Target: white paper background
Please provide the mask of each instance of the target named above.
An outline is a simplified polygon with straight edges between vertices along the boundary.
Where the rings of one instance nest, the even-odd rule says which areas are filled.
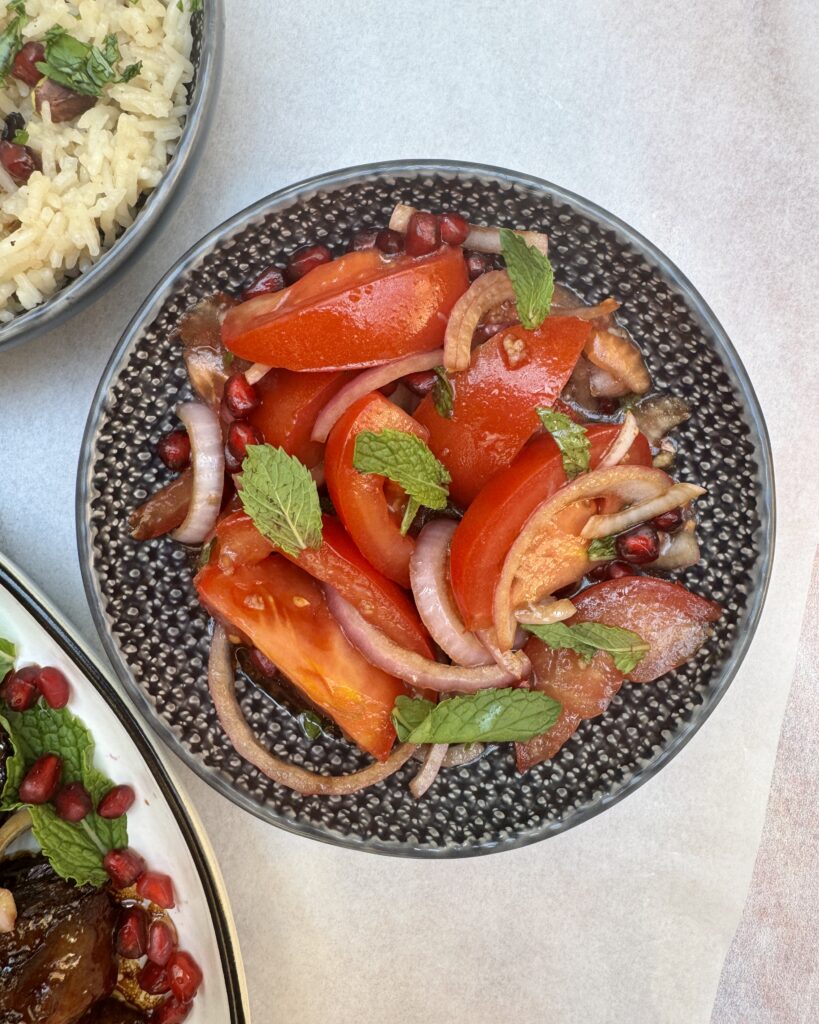
[[[777,557],[767,608],[746,664],[706,727],[659,777],[602,817],[545,844],[496,857],[449,863],[396,861],[340,851],[281,833],[241,813],[182,770],[220,857],[241,935],[256,1022],[411,1024],[422,1021],[689,1024],[707,1021],[723,958],[741,911],[760,832],[819,520],[817,292],[819,239],[817,13],[813,0],[558,3],[516,0],[380,3],[229,0],[224,84],[205,158],[181,207],[131,273],[81,318],[0,358],[0,547],[21,564],[96,644],[79,577],[73,527],[74,476],[81,434],[93,389],[122,328],[166,268],[205,231],[245,205],[282,185],[324,170],[383,158],[442,157],[500,164],[551,179],[609,208],[657,243],[699,287],[734,341],[756,385],[773,439],[779,504]]]

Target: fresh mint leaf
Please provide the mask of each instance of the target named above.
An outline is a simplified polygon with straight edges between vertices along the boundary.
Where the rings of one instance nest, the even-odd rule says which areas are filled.
[[[23,45],[22,29],[27,20],[24,0],[11,0],[6,7],[6,14],[12,13],[15,15],[0,34],[0,84],[5,78],[10,70],[15,58]]]
[[[203,0],[190,0],[190,5],[189,5],[191,13],[195,13],[203,10]]]
[[[538,407],[536,411],[544,427],[552,436],[561,452],[564,469],[568,478],[572,479],[581,473],[589,470],[591,446],[586,429],[583,425],[576,423],[566,414],[548,408]]]
[[[25,770],[25,760],[16,743],[9,723],[6,718],[0,715],[0,731],[4,732],[8,737],[13,752],[6,759],[4,768],[5,772],[5,780],[2,791],[0,791],[0,811],[8,811],[16,809],[19,805],[18,792]]]
[[[316,484],[308,469],[300,462],[282,449],[267,445],[249,445],[242,467],[240,498],[244,508],[262,534],[285,553],[294,557],[305,548],[320,548],[322,541],[321,508]]]
[[[549,314],[554,290],[554,278],[552,266],[547,256],[534,247],[527,244],[523,238],[510,229],[500,228],[501,247],[507,270],[514,289],[518,314],[524,327],[531,330],[539,327]]]
[[[101,849],[95,839],[93,828],[83,827],[89,818],[78,824],[69,823],[58,817],[51,804],[28,806],[32,819],[32,831],[55,872],[78,885],[90,884],[96,887],[105,886],[109,877],[101,864],[106,849]]]
[[[298,721],[305,736],[311,740],[317,740],[324,732],[324,725],[322,719],[316,714],[310,710],[306,710],[298,716]]]
[[[8,640],[0,637],[0,682],[2,682],[6,675],[13,669],[16,656],[16,649],[14,644]]]
[[[17,130],[14,134],[13,138],[13,142],[18,145],[26,145],[29,140],[29,133],[25,130]]]
[[[419,437],[402,431],[386,429],[379,432],[363,431],[356,436],[353,464],[359,472],[383,475],[399,485],[407,493],[409,500],[400,531],[405,534],[421,505],[434,509],[446,508],[450,475]]]
[[[594,539],[590,544],[587,553],[588,558],[593,561],[600,561],[611,560],[616,557],[615,537],[613,536]]]
[[[127,66],[118,76],[115,66],[120,58],[119,42],[115,34],[106,35],[102,47],[92,46],[71,36],[61,27],[55,26],[45,34],[45,60],[36,64],[37,69],[48,78],[84,95],[101,96],[106,85],[129,81],[141,71],[141,62]]]
[[[523,689],[489,689],[475,694],[443,700],[436,705],[426,700],[397,697],[393,713],[393,719],[400,741],[421,744],[492,742],[524,742],[548,730],[556,722],[561,710],[561,704],[539,691]]]
[[[443,366],[433,368],[436,378],[432,391],[432,399],[436,410],[442,418],[451,418],[453,413],[453,407],[454,391],[452,383],[448,374]]]
[[[630,630],[595,622],[588,622],[571,625],[561,622],[544,625],[524,625],[525,629],[533,634],[553,649],[569,649],[574,651],[588,662],[597,651],[603,651],[610,654],[617,669],[625,675],[630,674],[651,648],[638,634]]]
[[[216,539],[214,536],[212,539],[202,546],[197,562],[198,568],[202,568],[209,563],[215,545]]]

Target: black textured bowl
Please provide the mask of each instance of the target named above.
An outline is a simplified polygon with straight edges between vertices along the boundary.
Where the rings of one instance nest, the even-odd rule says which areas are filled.
[[[163,279],[135,317],[113,355],[90,412],[79,469],[77,518],[79,550],[87,593],[103,641],[121,679],[164,740],[200,775],[237,804],[288,830],[353,848],[406,856],[470,855],[512,848],[556,834],[610,806],[665,765],[701,725],[727,688],[749,644],[764,600],[773,548],[773,489],[768,438],[753,389],[731,344],[707,306],[677,269],[648,242],[604,210],[546,182],[494,168],[440,162],[376,165],[346,170],[302,183],[267,198],[221,226],[187,254]],[[320,240],[341,253],[356,227],[385,224],[397,199],[426,208],[460,210],[474,221],[547,230],[557,277],[592,302],[614,293],[623,300],[622,319],[639,340],[659,388],[686,396],[696,412],[680,434],[679,474],[708,484],[708,495],[699,502],[703,561],[684,575],[692,589],[721,602],[726,610],[711,639],[692,663],[650,686],[625,686],[604,716],[585,723],[554,760],[518,777],[508,744],[473,765],[444,772],[424,799],[414,803],[407,789],[411,765],[375,789],[346,798],[303,798],[272,783],[236,755],[219,727],[206,687],[208,619],[195,597],[189,553],[168,539],[138,545],[128,537],[127,514],[165,479],[151,453],[158,437],[174,423],[174,406],[188,396],[186,374],[172,335],[186,307],[215,290],[235,288],[259,265],[302,244]],[[242,706],[257,732],[276,753],[319,771],[351,771],[368,760],[346,741],[323,738],[312,745],[267,696],[253,688],[242,694]]]

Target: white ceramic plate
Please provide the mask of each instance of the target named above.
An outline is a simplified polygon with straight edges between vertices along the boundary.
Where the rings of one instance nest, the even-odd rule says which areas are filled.
[[[174,880],[177,907],[171,912],[182,944],[203,968],[204,980],[188,1020],[189,1024],[248,1024],[250,1019],[239,947],[221,876],[209,843],[194,810],[132,712],[104,670],[84,648],[45,597],[4,556],[0,555],[0,635],[16,643],[18,664],[33,663],[58,666],[72,683],[71,710],[85,722],[96,740],[95,764],[115,781],[132,783],[139,797],[128,815],[129,845],[145,856],[152,868],[169,874]]]

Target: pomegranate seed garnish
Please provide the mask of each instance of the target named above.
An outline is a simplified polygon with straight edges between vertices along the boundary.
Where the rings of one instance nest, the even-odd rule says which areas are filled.
[[[67,705],[70,695],[70,686],[64,674],[57,668],[48,666],[41,669],[36,678],[35,685],[49,706],[54,709],[60,709]]]
[[[431,213],[421,212],[414,212],[408,223],[405,241],[405,248],[408,255],[413,256],[419,256],[428,254],[436,250],[440,244],[440,225],[437,217]]]
[[[36,42],[27,42],[18,53],[12,65],[11,72],[12,76],[31,87],[35,86],[43,76],[42,72],[37,69],[36,64],[45,60],[45,49],[42,43]]]
[[[135,801],[135,793],[131,785],[117,785],[108,791],[99,802],[97,812],[102,818],[113,819],[120,817],[128,811]]]
[[[420,371],[408,375],[403,378],[405,385],[416,394],[425,395],[432,391],[437,378],[433,371]]]
[[[247,422],[241,421],[234,421],[228,431],[227,448],[231,455],[241,464],[247,454],[246,450],[249,445],[256,445],[262,443],[261,438],[257,430]]]
[[[259,405],[259,397],[255,387],[247,381],[244,373],[238,373],[231,376],[225,384],[225,403],[229,412],[235,417],[239,418],[245,416]]]
[[[680,529],[684,522],[684,516],[682,508],[675,508],[664,513],[656,517],[650,521],[650,525],[659,530],[668,533],[673,533]]]
[[[473,281],[491,269],[489,262],[486,257],[482,254],[474,252],[470,252],[466,257],[467,272],[470,280]]]
[[[404,238],[401,233],[392,229],[384,229],[378,232],[375,242],[376,247],[382,252],[386,254],[396,254],[401,252],[404,248]]]
[[[291,283],[300,279],[316,267],[332,261],[332,255],[327,247],[320,244],[304,246],[295,251],[290,258],[285,273],[286,279]]]
[[[129,959],[137,959],[143,956],[146,950],[148,933],[148,916],[146,911],[140,904],[122,908],[116,935],[116,949],[119,955]]]
[[[39,157],[30,147],[7,141],[0,141],[0,163],[9,175],[17,182],[26,183],[35,170],[41,170],[41,162]]]
[[[465,241],[469,233],[470,228],[468,223],[463,217],[456,213],[445,213],[439,216],[441,238],[443,242],[455,246],[462,245]]]
[[[203,979],[202,972],[193,958],[186,951],[176,951],[170,958],[167,965],[168,976],[173,994],[182,1002],[188,1002],[194,997]]]
[[[54,795],[59,784],[62,767],[62,759],[55,754],[45,754],[36,760],[24,777],[19,787],[19,799],[24,803],[38,805],[44,804],[50,801]]]
[[[93,803],[88,792],[80,782],[71,782],[62,787],[57,793],[54,802],[57,815],[63,820],[74,823],[82,821],[93,809]]]
[[[172,996],[153,1010],[150,1019],[151,1024],[181,1024],[188,1016],[192,1007],[192,1003],[186,1003],[178,1001],[175,997]]]
[[[185,430],[174,430],[165,435],[158,443],[156,449],[157,454],[166,467],[173,471],[180,471],[190,464],[191,448],[189,438]]]
[[[38,695],[36,680],[39,674],[39,666],[31,666],[24,667],[11,673],[7,678],[3,686],[3,697],[10,709],[19,712],[27,711],[33,706],[37,699]]]
[[[645,564],[653,561],[659,557],[659,540],[657,532],[653,527],[647,524],[643,524],[617,537],[615,545],[619,558],[626,562],[634,564]]]
[[[165,967],[149,960],[138,975],[138,982],[143,991],[149,994],[154,995],[164,994],[170,991],[170,982]]]
[[[372,249],[376,247],[378,235],[380,234],[379,229],[367,229],[356,232],[353,236],[351,244],[352,251],[364,251]]]
[[[253,648],[250,653],[249,657],[252,667],[264,676],[273,677],[277,675],[277,670],[275,664],[257,648]]]
[[[284,275],[280,269],[274,266],[269,266],[256,277],[242,293],[242,299],[245,300],[259,296],[278,292],[285,287]]]
[[[163,909],[172,909],[175,905],[172,879],[168,875],[151,871],[146,871],[138,878],[136,886],[137,891],[140,896]]]
[[[633,566],[621,561],[613,561],[608,563],[598,566],[587,574],[588,578],[596,582],[637,575],[638,571]]]
[[[156,965],[165,966],[176,948],[177,939],[174,929],[164,920],[154,920],[149,927],[148,940],[146,951],[148,959]]]
[[[103,859],[103,866],[116,889],[125,889],[134,884],[139,877],[145,872],[145,861],[140,855],[130,848],[120,848],[108,852]]]

